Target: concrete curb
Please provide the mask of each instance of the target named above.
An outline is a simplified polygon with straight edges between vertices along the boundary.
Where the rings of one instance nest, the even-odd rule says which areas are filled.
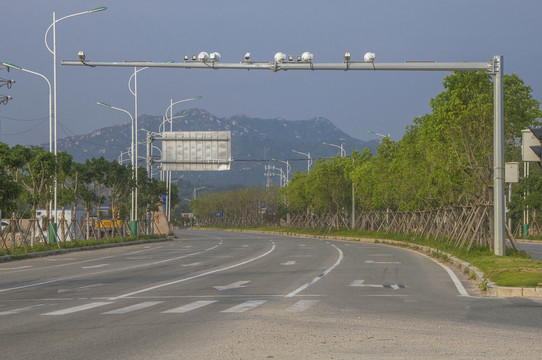
[[[84,247],[80,247],[74,248],[53,250],[40,252],[30,253],[23,255],[12,255],[0,256],[0,262],[22,259],[35,258],[62,254],[74,252],[108,248],[117,247],[136,245],[148,243],[162,242],[167,241],[172,241],[174,238],[168,237],[169,238],[157,239],[147,239],[124,242],[119,243],[107,244],[102,244]]]
[[[398,241],[382,239],[372,239],[349,237],[318,235],[296,234],[285,232],[270,232],[242,229],[238,230],[212,229],[203,229],[191,228],[197,230],[210,230],[221,231],[244,232],[263,233],[295,237],[324,239],[359,242],[363,243],[380,244],[400,247],[414,251],[420,251],[431,254],[436,253],[444,255],[465,274],[468,274],[473,279],[480,289],[485,290],[486,295],[492,297],[525,297],[542,298],[542,288],[505,287],[497,286],[492,282],[489,281],[481,270],[467,262],[456,257],[448,253],[429,247]]]

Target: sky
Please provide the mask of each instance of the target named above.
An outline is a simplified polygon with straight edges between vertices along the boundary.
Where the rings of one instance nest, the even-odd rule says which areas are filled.
[[[0,60],[40,73],[53,82],[53,56],[45,46],[44,37],[56,11],[56,19],[100,6],[107,6],[105,11],[70,18],[57,23],[57,96],[58,138],[89,133],[98,128],[130,122],[128,114],[98,106],[96,102],[101,101],[134,113],[134,97],[128,89],[128,82],[134,68],[60,66],[60,60],[76,60],[78,50],[84,50],[87,60],[108,62],[132,60],[161,62],[171,60],[182,62],[185,55],[219,51],[223,62],[241,62],[245,53],[250,51],[253,61],[272,61],[276,51],[296,56],[307,50],[314,54],[314,62],[342,62],[345,51],[351,52],[353,61],[361,61],[365,52],[375,52],[375,62],[433,61],[442,62],[488,62],[496,55],[504,56],[504,74],[516,73],[533,91],[533,96],[542,102],[542,47],[539,42],[542,35],[542,1],[536,0],[387,0],[375,1],[353,0],[277,0],[273,1],[231,0],[182,1],[178,0],[83,0],[0,0],[1,17]],[[151,68],[138,73],[139,114],[163,115],[172,100],[176,101],[197,96],[202,99],[175,105],[174,112],[197,107],[222,117],[244,114],[251,117],[305,120],[320,116],[327,118],[352,137],[363,140],[379,139],[367,131],[391,135],[392,140],[399,140],[415,118],[430,112],[429,101],[444,90],[442,84],[447,72],[294,71],[284,72],[233,70],[158,69]],[[49,143],[48,84],[41,77],[15,70],[0,69],[0,79],[12,79],[17,82],[10,88],[0,86],[0,95],[13,97],[6,105],[0,104],[0,141],[11,145]],[[47,41],[52,48],[52,31]]]

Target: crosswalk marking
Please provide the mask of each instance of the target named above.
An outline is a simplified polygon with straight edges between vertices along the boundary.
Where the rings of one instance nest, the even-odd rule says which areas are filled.
[[[157,305],[158,304],[163,303],[163,301],[146,301],[148,302],[144,302],[137,304],[133,305],[110,311],[102,313],[103,314],[123,314],[142,309]]]
[[[165,313],[183,313],[191,311],[217,302],[217,300],[203,300],[201,301],[196,301],[192,303],[188,304],[169,310],[162,312]]]
[[[0,316],[3,316],[17,314],[24,312],[33,310],[39,308],[44,307],[49,305],[47,304],[39,304],[31,306],[15,309],[7,311],[0,312]]]
[[[249,300],[240,304],[222,311],[220,312],[227,313],[241,313],[250,310],[267,302],[269,300]]]
[[[41,315],[58,316],[71,314],[93,309],[112,304],[119,304],[112,301],[99,301],[40,314]],[[214,299],[210,300],[199,300],[160,312],[166,314],[182,314],[205,307],[212,304],[219,303],[220,299]],[[145,301],[134,304],[118,308],[100,313],[103,315],[109,315],[124,314],[153,307],[167,301]],[[248,300],[221,311],[223,313],[242,313],[256,308],[270,301],[268,300]],[[294,313],[304,312],[319,303],[320,300],[300,300],[283,309],[283,311]],[[60,304],[50,303],[48,304],[40,304],[8,310],[0,311],[0,316],[14,315],[37,310],[42,308]],[[393,285],[388,287],[395,289]],[[400,288],[404,287],[399,285]]]
[[[320,301],[318,300],[300,300],[291,306],[285,309],[285,311],[290,312],[303,312],[307,310],[314,305]]]
[[[94,302],[87,304],[73,307],[65,309],[47,313],[41,314],[44,315],[64,315],[73,313],[90,309],[110,304],[113,302]]]

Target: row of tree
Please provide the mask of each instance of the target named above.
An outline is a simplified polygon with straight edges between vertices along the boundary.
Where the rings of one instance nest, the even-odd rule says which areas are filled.
[[[318,161],[310,172],[296,172],[286,188],[282,189],[278,199],[289,213],[309,211],[316,214],[343,212],[350,212],[353,197],[358,210],[405,210],[428,209],[460,204],[492,203],[491,191],[493,180],[493,87],[491,76],[483,72],[456,72],[443,79],[444,91],[430,101],[431,112],[416,119],[399,141],[395,142],[388,137],[383,138],[374,155],[366,148],[362,152],[354,151],[350,157],[339,157]],[[539,125],[540,104],[532,95],[532,90],[515,74],[504,76],[505,161],[521,161],[521,130]],[[227,206],[209,198],[201,200],[194,209],[198,214],[214,213],[234,207],[230,202]],[[531,192],[531,197],[515,204],[522,207],[524,202],[534,204],[536,195],[539,199],[538,204],[542,205],[540,193]],[[516,193],[523,192],[528,181],[532,183],[536,176],[515,187]],[[200,212],[203,207],[208,210]]]
[[[160,202],[160,196],[167,193],[166,183],[148,178],[146,170],[139,167],[137,183],[133,178],[131,166],[122,165],[114,161],[107,161],[103,157],[87,160],[83,163],[74,162],[72,156],[64,151],[55,155],[40,147],[16,145],[10,148],[7,144],[0,143],[0,210],[5,214],[9,214],[13,211],[18,211],[27,217],[39,208],[48,208],[53,196],[56,176],[58,206],[62,208],[69,207],[76,210],[81,203],[87,212],[99,215],[99,209],[106,204],[118,210],[121,219],[128,219],[131,208],[131,191],[137,187],[138,193],[137,215],[140,219],[146,211],[156,210]],[[176,188],[172,187],[172,207],[176,202]]]

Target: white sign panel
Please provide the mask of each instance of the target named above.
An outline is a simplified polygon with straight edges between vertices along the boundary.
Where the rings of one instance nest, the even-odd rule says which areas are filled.
[[[508,183],[515,183],[519,182],[519,163],[517,162],[506,162],[505,165],[505,182]]]
[[[160,162],[165,171],[222,171],[230,169],[231,155],[231,131],[189,131],[187,132],[162,132],[162,158]]]
[[[524,129],[526,130],[522,130],[522,160],[524,161],[531,162],[540,161],[539,157],[538,157],[530,147],[531,146],[541,146],[540,142],[529,129]]]

